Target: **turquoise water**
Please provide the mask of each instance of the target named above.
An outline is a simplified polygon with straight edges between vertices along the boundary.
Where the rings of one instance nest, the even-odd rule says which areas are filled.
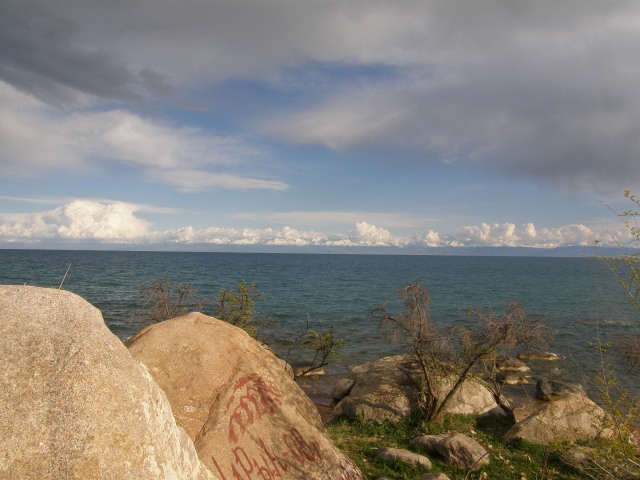
[[[466,308],[490,305],[496,312],[501,312],[505,303],[515,300],[531,315],[539,316],[556,332],[550,350],[563,355],[566,360],[552,367],[555,376],[574,378],[582,373],[591,374],[597,358],[590,345],[599,337],[605,341],[621,335],[638,333],[639,318],[628,306],[625,295],[613,276],[602,263],[592,258],[498,257],[359,255],[144,252],[0,250],[0,283],[58,287],[69,264],[72,264],[63,287],[83,297],[101,310],[106,323],[117,336],[125,338],[136,332],[130,322],[132,312],[140,308],[140,292],[143,284],[157,278],[168,278],[175,283],[192,282],[200,295],[212,298],[219,289],[234,286],[242,280],[256,283],[266,300],[255,305],[259,313],[275,318],[280,324],[267,334],[277,352],[286,354],[283,339],[299,333],[309,318],[312,328],[320,330],[333,324],[337,336],[346,342],[340,358],[328,368],[331,373],[345,372],[349,366],[400,351],[400,346],[389,342],[368,315],[370,309],[388,300],[392,301],[397,287],[419,279],[432,293],[432,314],[438,323],[446,325],[466,319]],[[635,377],[622,370],[623,380],[635,389]]]

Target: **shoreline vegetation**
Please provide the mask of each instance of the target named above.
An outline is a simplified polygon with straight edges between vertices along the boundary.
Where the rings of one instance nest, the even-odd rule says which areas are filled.
[[[496,314],[492,310],[472,309],[467,326],[438,326],[432,321],[429,311],[429,293],[416,282],[398,291],[403,309],[395,311],[385,304],[370,310],[384,328],[400,337],[406,352],[402,360],[393,360],[395,373],[374,380],[378,387],[392,391],[393,404],[380,402],[381,410],[401,412],[390,417],[370,417],[356,406],[350,409],[343,406],[346,401],[359,402],[355,389],[362,388],[362,372],[369,376],[374,369],[367,364],[355,366],[346,378],[331,378],[337,388],[337,380],[351,382],[346,392],[337,397],[326,382],[321,388],[323,370],[343,344],[332,324],[325,330],[311,330],[309,320],[303,331],[287,340],[292,345],[282,362],[288,368],[292,348],[306,349],[311,359],[297,374],[291,373],[319,413],[331,440],[367,478],[451,478],[477,479],[506,478],[551,480],[584,478],[625,479],[640,478],[639,431],[638,426],[639,400],[620,385],[610,361],[620,358],[609,354],[620,351],[630,370],[637,366],[638,337],[630,336],[616,348],[616,340],[603,342],[597,333],[593,345],[595,372],[589,378],[591,386],[543,379],[536,384],[536,399],[531,393],[531,362],[564,362],[559,355],[543,352],[548,333],[538,319],[528,319],[518,305],[508,304],[504,314]],[[235,287],[222,289],[210,300],[199,299],[192,284],[185,283],[175,286],[168,280],[149,281],[142,293],[143,309],[133,314],[137,331],[199,310],[241,329],[255,340],[272,319],[257,316],[254,309],[261,296],[255,284],[242,281]],[[482,385],[504,414],[459,413],[445,409],[467,383]],[[630,304],[637,309],[638,293],[638,253],[627,253],[615,260],[603,258],[630,296]],[[459,436],[480,447],[483,452],[469,463],[452,460],[452,453],[441,446],[427,447],[435,439],[451,441]],[[528,384],[519,397],[508,386]],[[364,403],[378,404],[364,393],[359,391]],[[429,457],[416,463],[415,456],[425,455],[425,448]],[[631,225],[630,231],[640,238],[637,226]],[[319,397],[333,397],[332,403],[319,401]],[[528,363],[516,364],[516,353]],[[63,289],[68,267],[58,289]],[[411,460],[395,456],[399,451]],[[508,362],[513,368],[500,368]],[[462,398],[463,404],[472,397]]]
[[[410,416],[390,426],[388,422],[374,426],[360,418],[331,420],[328,424],[331,435],[337,445],[349,454],[365,474],[375,477],[386,477],[417,478],[421,471],[403,461],[390,466],[376,454],[379,443],[389,444],[396,449],[409,449],[418,445],[409,439],[419,432],[466,434],[485,445],[492,460],[482,467],[484,472],[474,476],[472,472],[477,469],[479,460],[460,470],[458,462],[451,462],[450,452],[437,451],[450,468],[446,473],[454,478],[477,478],[564,479],[581,478],[618,480],[640,478],[640,431],[638,427],[640,400],[619,384],[609,353],[614,353],[613,361],[623,362],[630,371],[636,371],[640,363],[640,335],[619,336],[611,341],[603,341],[597,329],[592,347],[596,356],[597,405],[592,402],[580,384],[562,384],[552,381],[539,380],[536,386],[538,398],[547,401],[547,405],[525,408],[510,418],[464,417],[449,415],[441,418],[431,414],[434,410],[429,383],[431,374],[423,366],[427,406],[420,409],[418,418]],[[628,303],[636,312],[640,312],[640,253],[632,249],[612,258],[601,250],[596,257],[607,266],[628,296]],[[427,357],[416,343],[416,337],[428,337],[430,352],[438,350],[432,345],[438,341],[438,334],[429,334],[431,326],[426,298],[426,307],[405,309],[405,316],[391,317],[393,325],[403,327],[403,333],[411,338],[410,346],[421,365]],[[622,218],[625,228],[636,244],[640,246],[640,198],[625,190],[624,196],[633,203],[633,208],[615,214]],[[559,356],[549,355],[545,358],[528,355],[517,357],[522,360],[559,361]],[[568,419],[573,415],[568,408],[572,403],[581,418]],[[528,366],[524,366],[519,372],[527,372]],[[459,352],[465,353],[464,344]],[[496,397],[500,396],[500,390],[496,390]]]
[[[451,479],[534,479],[538,480],[607,479],[640,479],[640,423],[637,416],[630,417],[625,425],[617,423],[624,420],[619,409],[617,419],[595,424],[600,428],[616,424],[623,434],[617,438],[601,437],[599,433],[592,438],[567,442],[559,439],[549,444],[537,444],[521,439],[505,441],[505,435],[511,429],[551,403],[513,390],[505,390],[505,396],[512,407],[513,417],[496,415],[477,416],[469,415],[446,415],[438,421],[425,422],[421,413],[413,413],[397,421],[369,422],[361,417],[338,417],[334,415],[335,400],[331,403],[317,400],[319,390],[313,388],[313,383],[321,380],[321,376],[297,382],[311,398],[316,397],[315,405],[331,438],[338,447],[347,454],[368,478],[417,479],[428,473],[444,473]],[[404,450],[418,454],[423,453],[410,442],[413,438],[425,432],[432,435],[457,433],[466,435],[485,446],[491,457],[490,463],[477,472],[450,465],[439,455],[430,456],[434,467],[428,469],[396,460],[381,459],[375,454],[379,449],[388,448]],[[616,409],[599,401],[607,413],[607,418],[616,413]],[[621,440],[623,448],[612,446]],[[552,402],[566,394],[561,392]]]
[[[402,312],[392,312],[385,304],[371,310],[383,329],[401,339],[410,356],[418,366],[418,378],[407,372],[418,405],[401,414],[399,418],[369,421],[354,410],[348,416],[340,406],[346,399],[335,398],[329,406],[314,402],[331,439],[368,478],[414,478],[427,473],[444,473],[450,478],[502,478],[539,479],[608,478],[613,479],[640,478],[640,458],[638,450],[637,400],[617,388],[615,373],[603,357],[613,344],[594,343],[601,371],[597,376],[597,405],[592,402],[581,385],[560,385],[558,393],[548,386],[558,382],[541,379],[536,386],[538,399],[527,396],[516,398],[504,386],[530,384],[530,367],[521,361],[517,368],[500,369],[498,364],[509,358],[504,354],[521,344],[520,359],[530,362],[558,362],[562,358],[556,354],[539,354],[552,334],[538,319],[529,319],[517,304],[508,304],[503,315],[477,308],[469,311],[474,320],[466,327],[439,327],[432,320],[429,310],[430,294],[417,282],[397,291],[405,307]],[[254,316],[254,302],[262,297],[255,285],[241,281],[235,289],[224,289],[218,292],[212,305],[197,297],[193,285],[182,283],[174,292],[170,281],[151,282],[143,294],[146,310],[135,314],[143,324],[154,323],[197,308],[239,327],[254,337],[269,320]],[[425,434],[429,436],[458,435],[488,449],[470,465],[451,463],[440,450],[431,455],[434,462],[424,459],[429,468],[392,457],[379,455],[379,451],[391,449],[412,456],[419,455],[414,437]],[[467,380],[479,379],[489,390],[506,415],[476,416],[445,413],[445,407]],[[290,342],[314,350],[313,360],[294,376],[316,378],[343,343],[334,336],[333,325],[325,332],[312,331],[308,321],[304,332]],[[531,434],[511,433],[528,422],[533,423],[548,410],[553,410],[555,403],[579,404],[581,422],[579,427],[568,419],[573,413],[554,413],[541,424],[561,429],[545,440],[549,432]],[[637,276],[621,282],[634,301],[638,297]],[[620,261],[612,262],[611,257],[599,257],[615,275],[621,275]],[[622,264],[634,272],[636,253],[622,253]],[[448,392],[436,393],[443,381],[443,371],[453,375]],[[309,391],[312,380],[305,385],[297,381],[311,400],[316,392]],[[542,393],[541,381],[547,383],[547,394]],[[630,232],[638,234],[637,226],[632,226]],[[351,388],[356,382],[350,373]],[[588,433],[577,433],[584,426]],[[284,360],[289,361],[290,349]]]
[[[410,381],[408,403],[413,397],[418,403],[394,418],[381,417],[369,420],[356,409],[345,415],[346,410],[340,406],[351,393],[336,398],[330,405],[317,402],[317,394],[327,396],[328,391],[313,390],[314,384],[325,373],[321,369],[342,344],[333,335],[333,326],[324,336],[307,328],[297,340],[315,350],[314,361],[320,356],[323,363],[306,365],[297,376],[298,384],[315,405],[331,439],[368,478],[414,478],[427,473],[444,473],[450,478],[533,478],[540,479],[607,478],[638,478],[638,444],[633,441],[628,449],[610,450],[613,427],[617,429],[620,441],[628,443],[633,433],[637,434],[633,418],[622,419],[620,410],[601,395],[598,399],[607,412],[589,400],[582,386],[544,380],[537,383],[538,398],[514,399],[503,387],[507,385],[529,384],[530,367],[525,362],[559,362],[562,357],[533,347],[543,346],[550,333],[537,319],[529,320],[517,305],[508,306],[504,314],[496,314],[490,310],[475,310],[476,327],[441,328],[433,324],[429,312],[429,294],[418,282],[398,291],[405,307],[401,313],[390,312],[384,305],[372,310],[372,314],[381,319],[381,325],[404,338],[409,355],[415,365],[412,374],[404,367],[393,367]],[[160,322],[192,308],[210,309],[227,322],[243,329],[252,337],[257,337],[261,320],[254,315],[253,308],[260,294],[254,284],[248,285],[243,280],[236,288],[221,290],[215,297],[217,303],[208,307],[196,296],[191,284],[172,285],[169,281],[154,281],[143,292],[146,310],[135,314],[143,325]],[[430,455],[437,467],[409,464],[395,458],[381,457],[378,452],[390,449],[409,455],[420,455],[413,437],[426,434],[431,437],[459,435],[488,449],[485,454],[492,460],[474,467],[452,464],[440,454]],[[594,415],[587,420],[586,433],[561,431],[554,433],[550,440],[541,440],[538,433],[528,437],[511,433],[517,428],[563,401],[587,403],[587,411],[581,405],[579,416]],[[460,387],[468,380],[486,385],[505,415],[463,415],[445,412],[445,407]],[[448,390],[438,394],[444,370],[455,373]],[[579,462],[570,452],[577,439],[581,448],[589,452]],[[396,388],[386,372],[380,378],[378,388]],[[523,345],[518,359],[505,357],[504,353],[519,345]],[[366,396],[364,403],[378,404],[388,401]],[[553,414],[558,424],[564,424],[566,412]],[[617,455],[622,455],[622,470],[612,463]],[[543,381],[548,383],[548,396],[540,396]],[[350,390],[360,383],[349,374]],[[396,404],[388,403],[380,408],[396,410]],[[608,385],[602,385],[601,393],[609,394]],[[366,367],[357,365],[352,371]]]
[[[590,478],[629,479],[640,478],[640,471],[638,467],[640,440],[640,425],[636,417],[625,426],[627,434],[623,442],[628,442],[627,459],[614,459],[610,438],[602,438],[598,435],[591,439],[574,442],[555,441],[550,444],[538,444],[523,440],[505,441],[505,435],[511,429],[550,403],[512,389],[504,391],[505,396],[512,407],[513,417],[496,415],[475,416],[471,415],[446,415],[438,421],[425,422],[423,415],[417,412],[409,415],[396,422],[387,421],[370,423],[361,417],[337,417],[334,413],[336,402],[317,401],[319,390],[314,388],[313,382],[322,381],[320,376],[297,382],[310,398],[316,397],[315,405],[331,438],[338,447],[347,454],[368,478],[416,479],[428,473],[444,473],[451,479],[507,479],[568,480]],[[468,436],[486,447],[491,457],[490,463],[477,472],[447,464],[439,455],[431,456],[433,468],[426,468],[396,460],[391,461],[376,457],[376,451],[382,448],[403,449],[416,454],[423,453],[412,445],[411,439],[425,432],[432,435],[458,433]],[[587,461],[582,464],[574,457],[576,447],[589,453],[592,462],[605,462],[601,469],[596,468]],[[620,468],[614,464],[614,460],[624,466]],[[551,401],[562,397],[563,392]],[[552,358],[543,361],[557,361]]]
[[[335,417],[335,410],[316,403],[315,407],[325,422],[325,429],[330,439],[356,466],[368,478],[416,479],[428,474],[442,474],[451,479],[461,478],[482,480],[493,478],[538,479],[542,480],[592,478],[627,479],[640,478],[640,460],[637,441],[640,437],[632,422],[637,411],[623,411],[626,407],[614,400],[603,405],[607,410],[607,420],[595,427],[601,432],[613,426],[617,427],[618,436],[600,438],[600,432],[589,438],[566,442],[561,440],[541,444],[521,439],[506,440],[509,432],[547,406],[564,399],[566,395],[560,394],[549,402],[530,401],[523,404],[512,402],[511,415],[473,415],[445,414],[429,420],[424,415],[424,407],[419,405],[396,420],[368,421],[360,415]],[[176,289],[160,281],[144,292],[152,301],[146,304],[150,316],[141,316],[155,325],[187,313],[193,293],[185,284]],[[227,289],[216,297],[221,304],[217,310],[227,317],[226,323],[235,324],[254,334],[254,326],[253,303],[259,292],[242,281],[236,289]],[[449,438],[458,434],[468,441],[480,445],[489,461],[476,464],[480,458],[465,466],[454,463],[441,451],[426,452],[415,442],[419,438]],[[425,457],[431,466],[415,465],[395,457],[383,456],[379,452],[391,450]],[[309,390],[309,385],[321,380],[322,376],[302,376],[298,382],[311,400],[315,392]],[[536,355],[525,357],[528,362],[557,362],[560,358],[556,354]],[[408,385],[413,392],[421,395],[419,381],[412,380]],[[493,327],[510,318],[506,316],[491,317]],[[409,371],[395,368],[398,377],[411,378]],[[602,383],[602,392],[613,393],[613,384]],[[498,358],[483,350],[492,365],[497,366]],[[414,305],[404,311],[410,320]],[[415,350],[408,355],[416,357],[422,353]],[[418,321],[418,332],[424,333],[424,328]],[[419,304],[419,310],[424,314],[423,305]],[[633,415],[626,419],[620,417],[627,414]],[[496,396],[505,392],[492,392]],[[308,380],[306,387],[302,379]],[[386,382],[375,382],[382,386]],[[585,398],[578,393],[577,398]],[[516,314],[518,320],[524,319]]]

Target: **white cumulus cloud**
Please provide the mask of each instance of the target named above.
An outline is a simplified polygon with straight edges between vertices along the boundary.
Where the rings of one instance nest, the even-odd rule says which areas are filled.
[[[356,224],[356,231],[354,236],[353,234],[353,240],[356,245],[373,246],[396,246],[400,244],[398,240],[394,238],[388,230],[365,222],[360,222]]]
[[[422,234],[414,236],[411,240],[410,243],[420,246],[433,247],[442,246],[446,244],[441,237],[439,233],[432,230],[428,230]]]
[[[39,241],[51,239],[80,240],[95,241],[109,243],[136,243],[142,241],[149,241],[154,235],[149,231],[150,223],[135,216],[141,207],[136,205],[122,202],[113,202],[109,203],[86,200],[74,200],[66,204],[49,211],[27,214],[0,214],[0,238],[6,242],[27,241]]]
[[[616,230],[610,230],[605,226],[594,228],[581,224],[575,224],[558,227],[536,227],[532,222],[517,226],[511,222],[465,226],[451,233],[430,230],[408,237],[396,236],[389,230],[364,221],[356,222],[354,230],[330,234],[287,226],[280,228],[238,228],[219,226],[198,228],[188,225],[175,229],[161,231],[153,228],[153,224],[144,218],[145,214],[177,215],[176,210],[140,204],[107,200],[74,199],[49,210],[31,213],[0,214],[0,243],[45,243],[49,241],[70,241],[75,243],[204,245],[296,247],[385,247],[394,248],[415,247],[518,247],[551,248],[567,246],[594,246],[597,241],[606,246],[635,246],[633,236],[620,224]]]
[[[467,245],[487,245],[514,246],[518,244],[520,237],[516,233],[515,225],[511,223],[489,225],[484,223],[479,226],[472,226],[462,227],[458,232],[457,239]]]
[[[113,242],[118,243],[136,241],[147,238],[149,234],[149,222],[136,217],[135,213],[140,209],[134,205],[121,202],[107,204],[80,200],[76,200],[55,210],[53,214],[58,216],[58,233],[62,238],[79,239],[87,239]]]
[[[289,186],[281,181],[264,178],[262,155],[244,143],[227,137],[217,136],[198,128],[181,126],[155,118],[149,118],[121,109],[98,111],[83,110],[71,111],[56,109],[0,81],[0,99],[5,107],[0,112],[0,141],[3,147],[0,153],[0,164],[5,174],[24,177],[41,176],[50,171],[72,171],[76,173],[102,164],[127,166],[137,169],[148,179],[170,185],[179,190],[192,192],[216,189],[243,190],[259,189],[284,190]]]

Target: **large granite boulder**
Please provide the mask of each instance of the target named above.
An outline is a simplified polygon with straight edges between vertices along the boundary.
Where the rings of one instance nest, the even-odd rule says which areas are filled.
[[[568,393],[552,400],[523,420],[517,423],[507,431],[503,438],[504,442],[519,439],[538,444],[551,444],[555,442],[573,442],[579,440],[589,440],[599,436],[604,437],[610,437],[613,433],[608,424],[608,417],[605,411],[585,396],[577,393]]]
[[[350,392],[334,407],[334,415],[339,416],[353,417],[360,416],[368,422],[380,423],[386,420],[395,422],[417,411],[416,385],[420,378],[420,374],[413,356],[409,355],[401,355],[388,357],[352,368],[349,375],[354,382]],[[482,415],[492,413],[504,413],[497,404],[491,392],[481,383],[470,380],[465,382],[451,399],[444,413],[457,414]],[[453,385],[453,379],[441,378],[438,383],[439,398],[443,399],[447,392]]]
[[[78,296],[65,291],[23,286],[0,286],[0,479],[187,479],[212,480],[216,478],[200,462],[191,439],[176,424],[166,397],[145,368],[131,357],[119,339],[110,333],[97,309]]]
[[[312,479],[362,479],[362,475],[349,459],[336,448],[326,434],[316,408],[273,355],[240,329],[220,320],[196,312],[148,327],[126,342],[132,356],[145,364],[168,397],[179,425],[183,426],[194,442],[199,456],[208,468],[223,479],[245,478]]]

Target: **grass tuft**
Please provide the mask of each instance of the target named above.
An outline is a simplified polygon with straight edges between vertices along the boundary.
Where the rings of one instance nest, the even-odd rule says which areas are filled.
[[[327,430],[334,443],[353,460],[368,478],[388,477],[395,479],[415,479],[429,471],[422,467],[414,467],[397,462],[384,461],[374,457],[373,450],[382,447],[404,448],[425,455],[431,459],[433,466],[431,472],[443,472],[453,479],[497,479],[556,480],[576,480],[584,478],[581,474],[561,461],[555,447],[534,445],[521,441],[515,441],[505,445],[500,439],[511,426],[511,422],[503,417],[492,416],[479,418],[459,415],[445,417],[440,421],[423,424],[418,417],[409,417],[398,423],[387,422],[380,425],[369,424],[361,419],[337,419],[327,425]],[[443,463],[441,459],[427,453],[413,449],[409,444],[410,440],[420,435],[449,433],[452,432],[463,433],[475,439],[490,452],[491,462],[478,471],[470,473],[457,468],[452,468]]]

